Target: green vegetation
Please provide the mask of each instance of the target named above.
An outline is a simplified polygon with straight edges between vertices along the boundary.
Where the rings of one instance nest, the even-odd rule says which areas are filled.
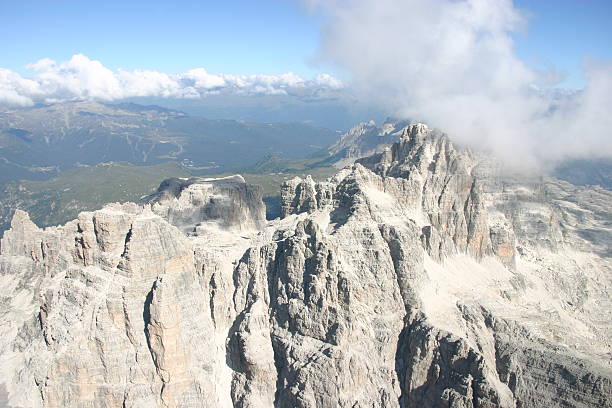
[[[287,159],[271,156],[253,166],[232,173],[214,174],[206,174],[185,166],[172,162],[149,166],[138,166],[127,163],[112,163],[80,168],[62,172],[56,177],[47,181],[19,180],[8,183],[0,195],[0,233],[8,228],[13,212],[17,208],[27,211],[34,222],[40,226],[58,225],[75,218],[79,212],[95,210],[110,202],[138,201],[142,196],[152,193],[164,179],[171,177],[188,177],[192,176],[219,177],[240,173],[248,183],[262,185],[268,218],[276,218],[280,212],[280,187],[283,182],[296,176],[305,177],[308,173],[316,179],[324,179],[334,174],[336,169],[328,167],[310,167],[317,159]]]
[[[14,209],[19,208],[28,212],[33,220],[40,226],[58,225],[74,218],[82,211],[96,210],[108,202],[138,201],[141,197],[154,191],[162,180],[169,177],[180,177],[189,176],[188,171],[175,163],[167,163],[151,166],[139,166],[123,163],[111,163],[75,169],[63,172],[58,177],[44,181],[20,180],[8,183],[5,187],[0,199],[0,232],[8,228]]]
[[[280,214],[280,185],[287,179],[308,174],[319,179],[332,175],[336,169],[321,166],[323,148],[338,139],[337,131],[319,128],[301,123],[262,123],[228,120],[210,120],[158,107],[131,104],[109,105],[92,102],[75,102],[29,108],[13,112],[0,112],[0,233],[7,229],[16,207],[25,210],[39,226],[58,225],[75,218],[79,212],[97,209],[110,202],[138,201],[141,197],[154,191],[165,178],[196,176],[215,177],[241,173],[249,183],[262,185],[269,219]]]
[[[271,154],[286,157],[306,157],[319,152],[338,138],[336,130],[318,128],[302,123],[260,123],[230,120],[211,120],[153,106],[142,106],[133,104],[109,105],[92,102],[74,102],[22,109],[17,112],[0,112],[0,186],[8,182],[20,179],[47,179],[57,176],[59,172],[85,165],[94,166],[102,162],[122,162],[149,166],[170,161],[177,161],[194,170],[204,170],[210,174],[224,172],[246,165],[251,165]]]

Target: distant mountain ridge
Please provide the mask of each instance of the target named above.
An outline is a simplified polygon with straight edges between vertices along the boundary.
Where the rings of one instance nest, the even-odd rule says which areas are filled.
[[[332,165],[339,169],[352,164],[359,159],[382,152],[400,139],[412,123],[408,120],[396,120],[388,118],[379,127],[374,120],[359,123],[341,135],[339,139],[325,150],[328,157],[317,164],[322,165]],[[559,163],[547,172],[554,177],[571,183],[578,186],[598,185],[608,190],[612,189],[612,159],[606,158],[584,158],[580,159],[568,159]]]
[[[556,167],[554,171],[554,176],[576,185],[598,185],[612,191],[612,159],[599,158],[593,159],[578,159],[565,162]]]
[[[259,123],[229,120],[212,120],[191,116],[179,111],[151,105],[147,106],[130,103],[112,105],[93,102],[72,102],[63,104],[45,105],[0,112],[0,185],[8,181],[21,178],[32,179],[45,179],[55,175],[62,170],[105,162],[128,162],[134,164],[156,164],[168,161],[179,161],[188,166],[219,172],[253,163],[271,153],[285,157],[305,157],[318,151],[337,140],[337,132],[300,123]]]
[[[410,125],[410,121],[406,120],[395,120],[388,118],[379,128],[373,120],[359,123],[340,136],[342,137],[327,149],[327,153],[329,157],[325,162],[333,164],[336,168],[341,168],[352,163],[357,159],[371,155],[371,154],[380,152],[394,143],[399,140],[404,130]]]

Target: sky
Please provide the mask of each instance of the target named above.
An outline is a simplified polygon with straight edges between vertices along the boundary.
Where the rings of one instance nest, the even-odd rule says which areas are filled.
[[[213,73],[244,74],[277,74],[289,72],[305,76],[313,76],[317,71],[308,64],[308,59],[316,52],[318,31],[315,19],[299,1],[286,0],[162,1],[158,0],[52,1],[14,1],[0,0],[0,37],[11,40],[3,42],[0,66],[22,73],[25,66],[42,58],[65,61],[75,54],[83,54],[113,69],[148,69],[171,73],[183,72],[196,67],[203,67]]]
[[[527,29],[515,35],[517,55],[536,68],[556,71],[564,76],[563,80],[558,86],[570,88],[582,88],[585,84],[585,79],[582,72],[583,64],[590,59],[601,60],[612,60],[612,1],[608,0],[516,0],[515,5],[527,14]]]
[[[356,101],[397,118],[424,122],[447,132],[456,142],[486,150],[510,162],[526,167],[572,158],[612,155],[612,0],[239,0],[211,1],[110,0],[100,1],[0,1],[0,105],[23,107],[36,104],[78,100],[114,101],[137,98],[157,98],[161,100],[213,100],[215,95],[248,98],[257,106],[257,96],[283,96],[312,106],[330,100],[347,105]]]
[[[320,73],[343,74],[317,57],[321,17],[300,0],[241,0],[207,1],[127,0],[84,1],[80,0],[18,1],[0,0],[0,38],[5,39],[1,47],[0,67],[25,75],[32,74],[24,67],[43,58],[67,62],[74,54],[82,54],[114,70],[148,69],[168,73],[181,73],[200,66],[215,74],[278,74],[291,72],[307,79]],[[582,68],[585,58],[612,59],[612,0],[516,0],[514,5],[528,15],[527,26],[514,34],[517,54],[535,69],[551,71],[555,79],[562,79],[556,86],[581,89],[585,83]]]

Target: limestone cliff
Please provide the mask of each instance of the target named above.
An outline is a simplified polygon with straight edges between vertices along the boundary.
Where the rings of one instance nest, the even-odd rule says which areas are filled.
[[[266,222],[265,215],[265,209],[262,204],[262,190],[259,186],[247,184],[240,175],[216,179],[196,178],[173,178],[163,181],[155,193],[142,199],[141,203],[150,205],[153,212],[161,216],[173,225],[177,226],[189,234],[196,234],[211,228],[219,228],[227,231],[236,232],[262,228]]]
[[[327,150],[329,156],[325,161],[333,165],[338,168],[351,164],[357,159],[379,152],[386,147],[390,147],[393,143],[397,142],[404,130],[410,124],[406,121],[395,121],[388,119],[378,127],[374,121],[360,123],[350,129],[342,135],[337,142],[330,146]]]
[[[504,175],[491,160],[455,147],[445,135],[420,124],[404,128],[398,144],[342,170],[328,181],[316,183],[311,178],[290,180],[282,188],[282,218],[265,224],[260,192],[237,177],[223,180],[169,180],[140,204],[117,204],[83,214],[67,225],[40,230],[23,212],[17,212],[0,245],[1,322],[0,369],[12,406],[42,407],[604,407],[612,405],[610,352],[611,192],[605,189],[578,187],[553,179],[533,179]]]

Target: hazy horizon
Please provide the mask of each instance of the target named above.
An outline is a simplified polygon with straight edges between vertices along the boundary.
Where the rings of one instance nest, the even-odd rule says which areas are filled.
[[[612,16],[612,5],[604,1],[581,2],[573,0],[554,2],[495,0],[425,0],[283,1],[266,0],[255,5],[245,1],[215,2],[182,2],[179,8],[156,0],[144,8],[112,1],[100,6],[69,1],[38,5],[26,14],[22,5],[2,4],[0,22],[5,35],[27,26],[32,32],[14,38],[0,61],[0,106],[7,108],[77,100],[150,102],[208,117],[272,122],[292,121],[345,130],[360,121],[390,117],[420,121],[441,129],[460,143],[487,150],[507,160],[528,167],[570,158],[612,157],[612,50],[608,40],[612,35],[606,16]],[[48,41],[43,44],[36,38],[44,33]]]

